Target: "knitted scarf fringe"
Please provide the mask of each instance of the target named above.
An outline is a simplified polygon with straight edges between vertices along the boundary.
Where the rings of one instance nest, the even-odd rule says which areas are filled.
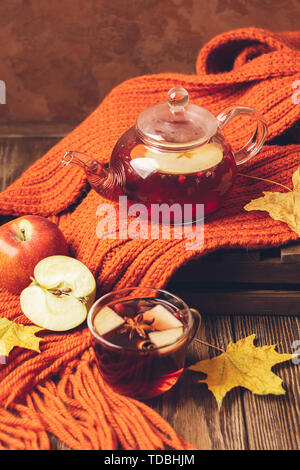
[[[51,439],[49,435],[54,436],[70,448],[76,450],[116,450],[120,448],[127,450],[153,450],[170,448],[180,450],[195,450],[195,448],[180,437],[164,419],[144,403],[125,397],[114,392],[104,384],[96,364],[92,348],[88,348],[81,357],[68,362],[68,366],[64,370],[61,378],[57,382],[52,378],[47,379],[43,384],[38,386],[26,396],[23,404],[12,404],[9,409],[1,408],[0,413],[0,449],[33,450],[50,450]]]

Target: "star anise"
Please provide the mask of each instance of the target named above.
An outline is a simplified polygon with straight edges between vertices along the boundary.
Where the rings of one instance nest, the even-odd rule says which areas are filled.
[[[193,158],[193,152],[189,152],[185,153],[184,152],[176,156],[176,159],[183,158],[183,157],[187,158],[191,159],[189,158]]]
[[[151,330],[151,326],[154,322],[154,318],[150,320],[144,320],[143,315],[144,314],[138,314],[136,317],[132,318],[128,317],[124,317],[125,322],[121,330],[120,329],[120,333],[125,333],[129,332],[129,338],[131,341],[133,337],[136,332],[140,337],[141,337],[145,339],[148,337],[147,332],[147,331]]]

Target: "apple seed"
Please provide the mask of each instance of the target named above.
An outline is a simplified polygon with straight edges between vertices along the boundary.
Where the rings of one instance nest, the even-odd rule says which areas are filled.
[[[71,294],[72,290],[71,288],[57,289],[59,288],[47,288],[39,284],[34,277],[30,277],[31,280],[39,287],[58,297],[67,296],[72,296],[78,300],[82,303],[86,305],[87,304],[89,300],[89,296],[81,297],[78,298],[74,296]]]

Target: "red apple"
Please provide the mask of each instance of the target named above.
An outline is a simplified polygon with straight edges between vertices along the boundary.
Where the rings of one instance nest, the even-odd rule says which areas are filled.
[[[68,255],[68,246],[64,236],[56,224],[43,217],[34,215],[29,215],[20,217],[9,222],[0,227],[0,286],[6,288],[13,293],[18,294],[26,287],[30,284],[36,264],[41,260],[52,255]]]

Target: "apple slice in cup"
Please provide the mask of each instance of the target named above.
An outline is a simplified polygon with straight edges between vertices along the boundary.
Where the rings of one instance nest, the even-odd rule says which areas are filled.
[[[175,342],[183,335],[183,327],[179,327],[166,330],[150,332],[149,335],[149,339],[154,346],[159,349],[159,354],[165,354],[177,349],[179,345]],[[180,346],[182,343],[180,341]]]
[[[159,330],[157,331],[179,328],[183,326],[181,321],[177,319],[174,315],[161,304],[157,304],[156,306],[149,310],[143,312],[143,319],[147,321],[153,321],[152,325],[151,323],[152,330]]]
[[[74,328],[84,322],[87,316],[88,311],[95,300],[96,288],[96,283],[92,274],[84,264],[70,256],[49,256],[42,260],[35,266],[34,273],[34,279],[31,285],[23,290],[20,297],[20,302],[22,311],[31,322],[46,329],[54,331],[65,331]]]
[[[119,327],[125,323],[125,320],[109,307],[105,305],[96,315],[94,321],[94,326],[99,335],[104,335]]]

